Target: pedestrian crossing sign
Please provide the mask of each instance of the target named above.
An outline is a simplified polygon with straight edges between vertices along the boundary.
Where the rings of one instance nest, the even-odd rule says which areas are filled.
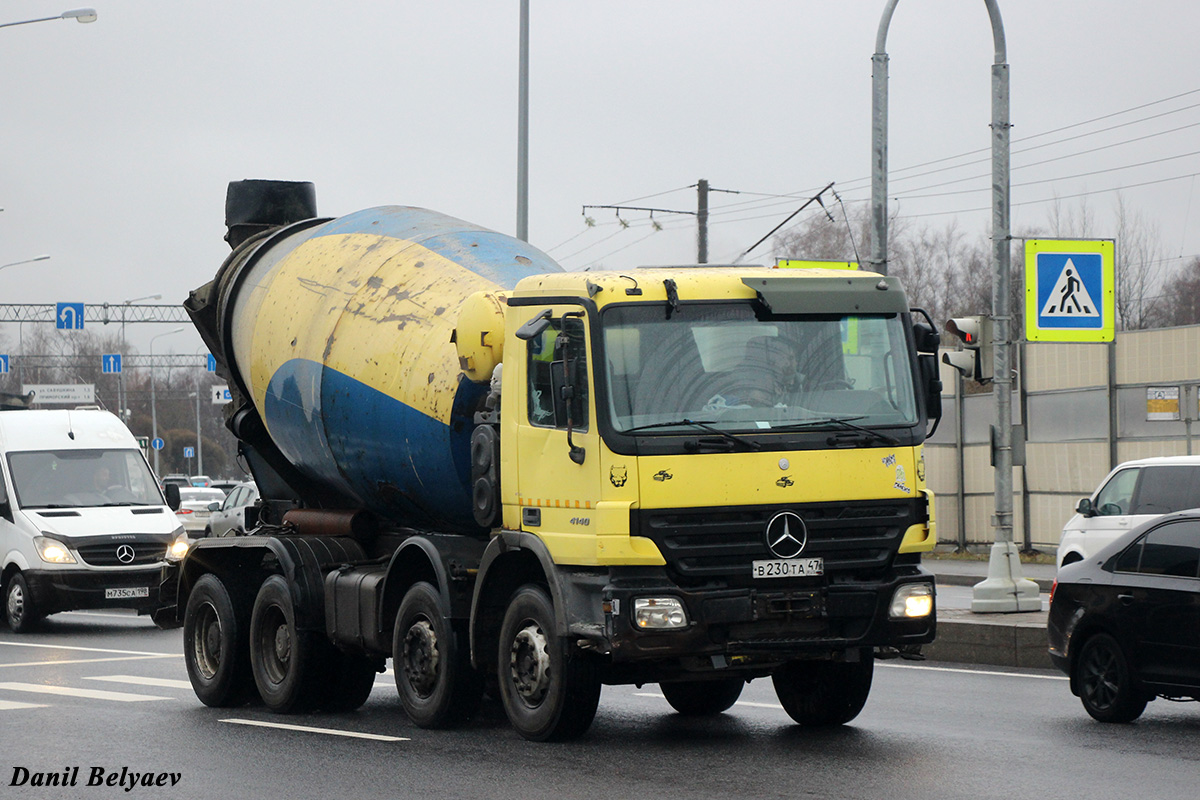
[[[1113,240],[1075,240],[1042,239],[1025,241],[1025,300],[1026,340],[1058,342],[1107,342],[1113,340],[1115,328],[1115,273]]]

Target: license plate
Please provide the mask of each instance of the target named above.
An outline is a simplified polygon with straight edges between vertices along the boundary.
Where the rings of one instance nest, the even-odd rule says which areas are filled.
[[[823,576],[823,558],[817,557],[816,558],[777,560],[756,560],[752,562],[752,578],[777,578]]]
[[[105,599],[111,599],[146,598],[149,596],[149,587],[132,587],[130,588],[109,588],[105,589]]]

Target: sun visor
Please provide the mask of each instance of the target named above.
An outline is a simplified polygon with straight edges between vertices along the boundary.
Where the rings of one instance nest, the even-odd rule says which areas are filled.
[[[907,299],[898,278],[890,276],[862,275],[840,277],[781,275],[765,277],[742,278],[744,284],[755,291],[773,314],[828,314],[832,313],[865,314],[906,313],[909,309]]]

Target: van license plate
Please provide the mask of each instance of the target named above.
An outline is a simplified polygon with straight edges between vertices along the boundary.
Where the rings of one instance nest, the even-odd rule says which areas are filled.
[[[778,560],[756,560],[752,562],[752,578],[777,578],[819,576],[823,575],[823,558],[818,557],[814,558]]]
[[[109,588],[105,589],[105,599],[111,599],[146,598],[149,596],[149,587],[132,587],[130,588]]]

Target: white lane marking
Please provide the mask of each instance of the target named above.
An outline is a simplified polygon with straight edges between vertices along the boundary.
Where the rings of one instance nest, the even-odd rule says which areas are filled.
[[[1045,675],[1028,673],[1008,672],[1001,671],[943,667],[915,664],[897,664],[876,662],[877,666],[888,668],[906,669],[956,673],[971,675],[996,676],[1057,681],[1069,681],[1069,677],[1062,675]]]
[[[38,648],[88,652],[108,653],[112,654],[163,657],[182,657],[182,653],[169,653],[121,650],[102,648],[71,646],[52,644],[21,642],[6,640],[0,640],[0,646],[4,646]]]
[[[191,682],[186,680],[144,677],[128,675],[108,675],[106,676],[86,676],[86,679],[136,685],[168,688],[189,689],[193,688]]]
[[[0,700],[0,711],[33,708],[43,708],[48,706],[41,704],[26,703],[13,701]]]
[[[168,700],[172,698],[99,690],[80,689],[71,687],[15,682],[1,682],[0,690],[6,690],[67,696],[123,702],[137,702],[163,700]]]
[[[17,662],[0,664],[0,668],[11,667],[38,667],[74,664],[84,664],[123,661],[141,661],[156,658],[165,658],[170,656],[126,656],[120,657],[81,659],[48,660],[31,662]]]
[[[392,742],[411,741],[405,737],[398,737],[333,729],[267,722],[245,719],[230,718],[219,720],[226,723],[312,733]]]

